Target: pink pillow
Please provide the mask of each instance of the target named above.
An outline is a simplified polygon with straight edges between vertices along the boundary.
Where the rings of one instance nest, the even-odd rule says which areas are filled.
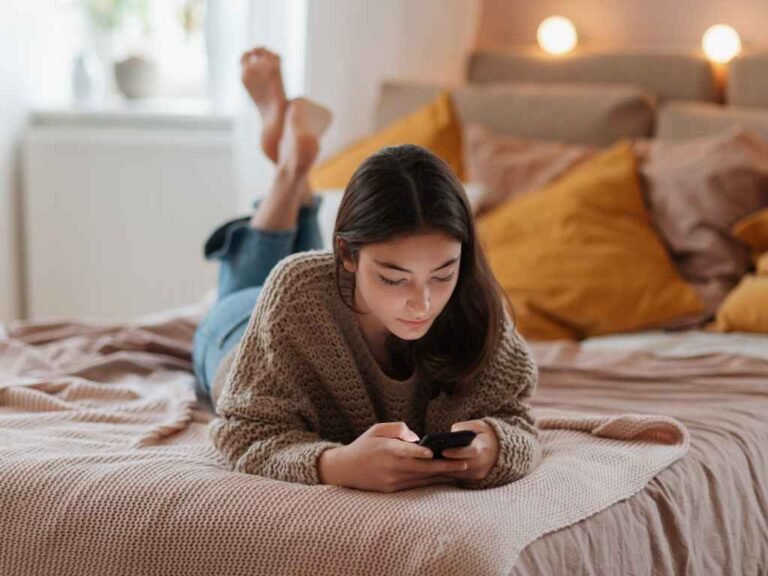
[[[481,215],[506,200],[543,187],[594,154],[597,149],[589,147],[562,143],[526,139],[494,134],[491,130],[479,124],[470,123],[465,126],[463,138],[464,146],[464,159],[467,181],[481,184],[481,191],[477,197],[473,199],[473,209],[477,215]]]
[[[768,205],[768,143],[752,133],[736,128],[715,136],[680,142],[652,141],[637,142],[635,148],[640,164],[641,179],[655,224],[681,274],[698,292],[707,307],[707,315],[712,315],[730,290],[736,286],[750,265],[749,249],[731,234],[731,228],[738,220]]]

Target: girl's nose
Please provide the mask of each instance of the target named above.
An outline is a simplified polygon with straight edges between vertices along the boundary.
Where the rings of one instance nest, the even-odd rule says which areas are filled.
[[[430,307],[430,295],[428,289],[419,290],[418,288],[413,295],[409,298],[408,305],[408,310],[418,318],[422,318],[428,316]]]

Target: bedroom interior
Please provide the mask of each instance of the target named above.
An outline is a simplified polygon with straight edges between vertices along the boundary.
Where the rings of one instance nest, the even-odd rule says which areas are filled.
[[[59,26],[49,1],[38,0],[22,8],[6,8],[8,57],[7,119],[0,131],[0,430],[0,574],[715,574],[768,574],[768,154],[768,4],[760,1],[440,0],[376,2],[372,0],[236,0],[229,10],[205,1],[209,69],[208,85],[194,98],[121,98],[73,105],[69,76],[50,76],[35,38]],[[418,143],[444,160],[463,182],[483,249],[538,367],[538,386],[530,401],[540,432],[543,459],[528,477],[485,491],[438,485],[385,495],[328,485],[301,485],[233,471],[207,437],[216,410],[196,393],[191,353],[196,328],[216,299],[216,267],[202,258],[203,239],[221,221],[248,213],[276,172],[259,151],[260,118],[242,90],[236,66],[241,51],[264,44],[283,55],[283,76],[290,96],[310,96],[335,112],[309,180],[321,200],[319,222],[325,248],[331,248],[336,214],[350,176],[366,157],[385,146]],[[60,37],[58,71],[74,54]]]

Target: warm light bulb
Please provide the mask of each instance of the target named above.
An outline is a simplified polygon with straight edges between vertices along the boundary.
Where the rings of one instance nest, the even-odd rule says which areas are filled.
[[[542,21],[537,30],[537,40],[542,49],[551,54],[563,54],[571,51],[575,46],[577,42],[577,35],[576,30],[573,24],[569,19],[559,16],[552,16]]]
[[[722,24],[711,26],[704,34],[702,40],[702,47],[707,56],[712,60],[719,63],[726,63],[729,61],[741,51],[741,41],[738,33],[730,26]]]

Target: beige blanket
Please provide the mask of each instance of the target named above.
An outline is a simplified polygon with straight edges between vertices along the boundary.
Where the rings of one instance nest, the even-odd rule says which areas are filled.
[[[127,326],[99,326],[83,323],[13,324],[0,341],[0,575],[202,574],[509,574],[522,549],[536,538],[582,520],[641,490],[657,473],[685,455],[690,441],[685,427],[671,417],[627,414],[601,414],[534,408],[542,432],[543,460],[531,475],[511,485],[484,491],[467,491],[446,484],[392,494],[370,493],[330,486],[305,486],[230,472],[207,439],[206,428],[213,415],[194,396],[189,353],[196,318],[181,316]]]

